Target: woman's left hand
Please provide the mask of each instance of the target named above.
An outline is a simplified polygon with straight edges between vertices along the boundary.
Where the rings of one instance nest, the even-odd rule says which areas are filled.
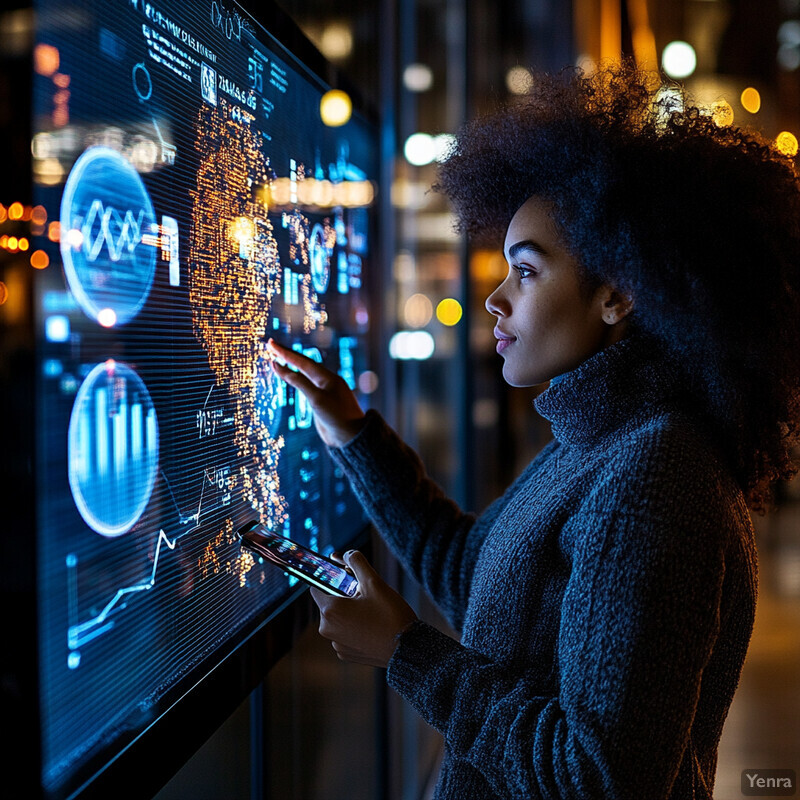
[[[311,588],[311,594],[320,611],[319,634],[331,641],[340,660],[386,668],[397,645],[396,637],[416,620],[417,616],[405,600],[384,581],[373,568],[363,554],[357,551],[350,551],[344,555],[344,561],[359,582],[359,592],[352,598],[336,597],[315,588]]]

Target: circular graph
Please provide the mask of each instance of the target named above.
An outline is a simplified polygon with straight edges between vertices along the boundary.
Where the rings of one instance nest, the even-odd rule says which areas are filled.
[[[321,294],[327,290],[330,276],[330,252],[326,244],[324,230],[321,224],[317,223],[312,231],[309,243],[309,258],[312,281],[315,290]]]
[[[109,360],[94,367],[79,388],[71,414],[68,433],[68,478],[74,501],[83,519],[96,532],[108,538],[126,533],[140,518],[150,498],[156,477],[158,458],[158,427],[154,405],[143,382],[132,368],[122,363]]]
[[[158,228],[152,203],[143,182],[131,164],[116,151],[108,147],[96,146],[86,150],[75,163],[68,177],[61,203],[61,252],[69,287],[84,312],[105,327],[126,323],[135,317],[149,294],[155,271]]]

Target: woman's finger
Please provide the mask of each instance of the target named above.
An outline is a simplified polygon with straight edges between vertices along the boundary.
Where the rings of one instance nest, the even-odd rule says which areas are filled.
[[[318,387],[323,387],[331,381],[336,375],[316,361],[296,351],[278,344],[271,337],[266,343],[273,354],[298,370]]]

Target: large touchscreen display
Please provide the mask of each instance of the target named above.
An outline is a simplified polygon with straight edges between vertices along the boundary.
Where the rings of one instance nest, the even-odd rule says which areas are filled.
[[[43,0],[36,4],[33,164],[39,231],[36,303],[38,345],[37,440],[40,647],[45,787],[55,791],[91,760],[127,742],[156,719],[165,702],[182,691],[289,589],[287,577],[240,548],[236,529],[251,518],[323,554],[349,541],[365,524],[361,510],[315,433],[311,409],[304,396],[276,379],[269,367],[266,344],[270,336],[337,370],[357,392],[376,385],[366,360],[375,130],[357,114],[337,127],[322,122],[321,99],[329,89],[236,4],[217,0]]]

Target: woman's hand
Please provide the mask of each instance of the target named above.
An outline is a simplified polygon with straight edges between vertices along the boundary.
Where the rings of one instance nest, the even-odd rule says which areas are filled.
[[[288,384],[303,392],[312,408],[317,431],[325,444],[338,447],[350,441],[361,429],[365,416],[355,396],[343,378],[302,354],[277,344],[273,339],[269,339],[268,346],[273,357],[271,364],[275,373]],[[285,365],[290,365],[300,371],[295,372]]]
[[[357,551],[351,551],[345,554],[344,561],[359,582],[359,592],[352,598],[335,597],[315,588],[311,588],[311,594],[320,611],[319,634],[331,641],[340,660],[386,668],[397,645],[397,636],[417,620],[417,616],[405,600],[382,579],[369,563],[364,555]]]

